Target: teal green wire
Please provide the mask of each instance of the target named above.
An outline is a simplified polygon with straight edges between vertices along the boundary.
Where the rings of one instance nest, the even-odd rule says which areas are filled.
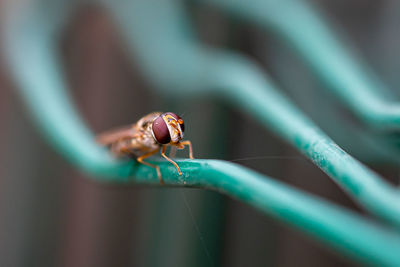
[[[169,175],[164,177],[166,184],[192,186],[212,189],[238,199],[276,218],[292,225],[354,258],[370,265],[400,265],[400,234],[390,231],[384,230],[378,234],[375,230],[378,226],[361,217],[338,206],[331,204],[324,200],[288,186],[278,181],[235,164],[217,160],[182,160],[177,162],[182,169],[183,175],[179,176],[174,166],[164,161],[158,161],[157,165],[161,166],[162,172]],[[155,171],[149,172],[147,167],[140,166],[135,173],[135,181],[139,183],[151,183],[159,184]]]
[[[285,97],[277,91],[272,82],[266,79],[265,75],[249,61],[244,58],[228,54],[222,55],[219,62],[217,56],[212,57],[215,61],[211,70],[216,75],[210,79],[210,87],[220,88],[222,95],[229,99],[236,105],[259,120],[280,136],[296,147],[331,177],[355,199],[370,211],[400,226],[400,204],[398,191],[375,173],[349,155],[339,147]]]
[[[307,1],[297,0],[285,0],[281,1],[261,0],[240,1],[234,0],[202,0],[200,1],[223,8],[237,15],[266,27],[279,35],[302,56],[315,72],[329,87],[351,110],[368,124],[378,129],[400,129],[400,103],[390,96],[389,91],[379,78],[372,72],[360,58],[356,56],[332,34],[325,21]]]
[[[294,225],[303,231],[356,259],[369,264],[395,266],[399,264],[400,237],[398,233],[374,224],[363,218],[325,201],[239,166],[221,161],[199,160],[178,161],[184,174],[180,177],[173,166],[166,162],[158,162],[167,185],[196,186],[213,189],[239,199],[277,218]],[[42,131],[50,142],[73,163],[89,173],[96,175],[95,180],[112,182],[132,182],[154,184],[159,184],[154,170],[142,165],[135,165],[131,162],[118,162],[112,159],[105,150],[97,146],[91,133],[80,118],[67,93],[57,58],[56,47],[48,32],[40,30],[40,24],[27,20],[26,24],[14,28],[10,24],[6,36],[6,53],[11,71],[15,77],[15,81],[29,111]],[[293,128],[288,135],[292,135]],[[128,177],[131,173],[135,177]],[[253,82],[248,86],[254,86]]]
[[[248,59],[237,54],[207,48],[196,43],[193,38],[180,6],[176,3],[160,3],[156,0],[138,1],[104,1],[112,12],[134,55],[144,69],[149,81],[153,82],[162,93],[182,97],[191,97],[201,94],[211,96],[216,96],[229,101],[236,107],[255,117],[267,128],[272,130],[278,135],[297,148],[325,172],[344,189],[354,199],[368,210],[393,223],[400,226],[400,196],[396,190],[382,178],[346,153],[338,146],[284,96],[260,69]],[[252,140],[242,140],[247,143]]]
[[[26,14],[15,14],[8,22],[4,30],[5,40],[5,53],[8,58],[8,66],[13,74],[21,96],[28,108],[29,113],[34,117],[46,139],[57,147],[68,158],[75,164],[89,172],[100,175],[117,175],[125,170],[120,168],[124,164],[113,159],[106,150],[97,145],[92,134],[78,114],[67,91],[58,56],[58,49],[54,32],[49,25],[54,25],[46,21],[41,20],[46,17],[39,14],[27,12],[34,9],[25,8]],[[17,16],[18,20],[12,21]],[[126,168],[125,175],[128,173]]]

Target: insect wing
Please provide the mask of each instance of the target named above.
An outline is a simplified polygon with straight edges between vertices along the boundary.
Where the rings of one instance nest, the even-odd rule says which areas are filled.
[[[124,139],[128,139],[133,138],[139,134],[139,130],[133,125],[129,125],[131,126],[127,126],[120,128],[108,131],[97,136],[96,141],[100,144],[107,146]]]
[[[106,146],[110,146],[113,153],[118,156],[130,155],[139,156],[159,148],[159,146],[154,139],[151,128],[153,122],[157,117],[161,115],[161,112],[153,112],[141,118],[136,124],[109,131],[104,133],[97,136],[97,142],[102,145]]]

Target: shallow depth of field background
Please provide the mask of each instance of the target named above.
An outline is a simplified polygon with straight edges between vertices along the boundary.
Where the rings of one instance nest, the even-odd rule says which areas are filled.
[[[14,83],[3,59],[0,66],[0,266],[230,266],[357,266],[344,257],[329,250],[307,237],[239,202],[213,192],[195,189],[168,189],[156,187],[99,184],[72,166],[49,146],[36,129],[14,88]],[[193,142],[195,157],[225,159],[241,164],[355,210],[360,210],[324,173],[293,149],[259,125],[251,118],[230,107],[226,103],[205,97],[182,101],[173,95],[168,98],[158,96],[143,75],[140,65],[126,51],[116,25],[100,5],[84,4],[65,28],[59,45],[71,92],[80,112],[92,129],[97,132],[132,123],[151,111],[171,111],[183,115],[186,128],[185,137]],[[351,141],[339,138],[341,125],[331,125],[322,109],[337,113],[350,122],[354,119],[352,114],[340,105],[306,66],[289,48],[261,29],[231,18],[220,10],[193,4],[185,4],[193,26],[203,43],[239,51],[255,59],[295,103],[348,152],[359,158],[356,150],[352,151]],[[336,1],[314,0],[336,32],[364,58],[389,88],[397,92],[400,84],[400,52],[400,5],[397,1],[369,0]],[[370,166],[395,183],[400,179],[397,168],[368,162]],[[267,39],[268,47],[263,45]]]

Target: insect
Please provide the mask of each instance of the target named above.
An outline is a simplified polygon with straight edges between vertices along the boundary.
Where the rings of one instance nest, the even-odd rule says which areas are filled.
[[[110,147],[112,153],[118,157],[125,157],[127,156],[136,158],[138,162],[156,169],[160,183],[164,184],[159,166],[143,161],[161,150],[161,155],[176,167],[180,176],[182,173],[178,164],[168,157],[165,153],[168,145],[175,147],[183,150],[186,144],[189,148],[189,157],[193,160],[193,153],[192,146],[190,141],[182,141],[185,129],[183,119],[176,114],[171,112],[162,113],[160,112],[153,112],[143,117],[133,125],[109,131],[97,136],[97,142],[102,145]]]

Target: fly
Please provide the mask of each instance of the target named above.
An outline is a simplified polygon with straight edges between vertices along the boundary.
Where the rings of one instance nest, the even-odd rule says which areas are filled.
[[[102,145],[110,147],[112,153],[118,157],[125,157],[127,156],[136,158],[139,163],[155,168],[161,184],[164,184],[159,166],[143,161],[161,150],[161,155],[176,167],[180,175],[183,175],[177,163],[167,156],[165,152],[168,145],[174,146],[179,149],[184,149],[186,144],[189,148],[189,157],[193,160],[193,155],[192,146],[190,141],[182,141],[185,129],[183,119],[176,114],[171,112],[164,113],[158,112],[153,112],[143,117],[135,124],[122,128],[109,131],[97,136],[97,142]]]

